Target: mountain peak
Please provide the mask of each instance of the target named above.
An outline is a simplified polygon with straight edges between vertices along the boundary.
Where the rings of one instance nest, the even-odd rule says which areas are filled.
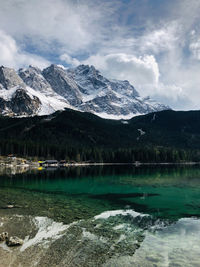
[[[101,75],[99,70],[98,70],[92,65],[86,65],[82,64],[74,68],[69,69],[69,71],[71,70],[72,72],[76,72],[77,74],[88,75]]]
[[[75,81],[70,76],[66,70],[59,66],[54,64],[53,64],[48,67],[41,72],[43,76],[57,94],[64,97],[71,105],[75,105],[81,104],[82,101],[80,92],[78,87]]]
[[[51,65],[43,70],[43,71],[46,70],[52,70],[50,71],[54,70],[58,70],[63,71],[64,69],[64,67],[60,65],[55,64],[51,64]]]
[[[31,65],[29,65],[28,69],[31,70],[33,70],[41,73],[41,69],[39,67]]]
[[[0,83],[3,88],[8,89],[13,87],[18,86],[24,87],[24,84],[21,78],[19,77],[14,69],[1,66],[0,69]]]
[[[33,73],[31,74],[36,73],[41,74],[42,70],[41,72],[41,69],[36,66],[29,65],[27,69],[23,68],[21,68],[18,70],[18,74],[21,75],[21,73],[28,73],[26,74],[31,73]]]
[[[16,106],[15,110],[21,110],[20,100],[21,95],[25,111],[30,115],[31,111],[27,111],[25,106],[29,101],[29,107],[35,107],[32,113],[42,115],[52,113],[57,110],[61,110],[66,107],[83,111],[90,112],[105,118],[124,119],[130,118],[136,115],[168,109],[170,108],[146,98],[142,99],[134,87],[126,80],[122,81],[118,80],[109,79],[105,77],[92,65],[80,65],[74,68],[67,69],[61,65],[53,64],[41,71],[37,66],[30,65],[27,69],[19,69],[18,74],[13,69],[0,66],[0,100],[3,103],[0,108],[0,113],[4,113],[4,107],[10,108],[10,103],[14,100]],[[18,88],[24,90],[17,99],[15,93]],[[37,100],[37,105],[33,102]]]

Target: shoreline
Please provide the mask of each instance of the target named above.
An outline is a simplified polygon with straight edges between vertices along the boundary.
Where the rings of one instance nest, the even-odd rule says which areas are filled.
[[[25,168],[29,169],[29,168],[33,169],[42,168],[54,167],[61,168],[68,167],[95,166],[118,166],[123,165],[121,166],[130,165],[137,166],[137,167],[141,166],[160,165],[200,165],[200,162],[140,162],[126,163],[120,162],[116,163],[108,162],[102,162],[86,163],[82,162],[72,163],[67,163],[63,165],[62,164],[48,165],[44,164],[43,166],[40,166],[40,164],[36,162],[32,163],[21,164],[3,163],[1,161],[0,166],[0,168]]]
[[[0,169],[22,169],[26,170],[30,169],[61,168],[76,167],[97,166],[128,166],[133,166],[137,167],[142,166],[154,166],[158,165],[162,166],[179,165],[200,165],[200,162],[148,162],[142,162],[138,161],[126,163],[124,162],[71,162],[59,163],[61,162],[55,160],[54,164],[51,164],[47,162],[43,161],[33,161],[29,159],[13,157],[13,158],[6,157],[4,156],[0,156]]]

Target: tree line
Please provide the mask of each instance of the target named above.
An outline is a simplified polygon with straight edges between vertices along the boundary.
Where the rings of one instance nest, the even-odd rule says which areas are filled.
[[[16,140],[5,139],[0,141],[0,155],[5,155],[12,154],[23,157],[27,158],[44,159],[53,159],[79,162],[94,162],[131,163],[136,161],[145,162],[182,162],[193,161],[197,162],[200,161],[200,150],[192,150],[173,148],[170,147],[154,146],[111,148],[100,146],[85,146],[64,144],[55,144],[36,141]]]

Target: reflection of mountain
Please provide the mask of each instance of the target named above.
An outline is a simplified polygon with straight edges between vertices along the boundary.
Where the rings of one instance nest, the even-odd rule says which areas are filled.
[[[24,206],[25,199],[31,201],[30,208],[34,214],[40,213],[38,206],[33,202],[32,198],[36,194],[39,198],[34,200],[35,202],[40,201],[41,209],[45,208],[46,211],[41,211],[43,215],[48,216],[48,205],[54,206],[57,199],[63,199],[61,202],[57,203],[56,212],[51,214],[52,218],[57,219],[65,212],[65,206],[63,202],[66,197],[66,206],[69,206],[68,197],[72,198],[69,205],[79,205],[80,202],[89,209],[84,214],[84,210],[77,210],[77,214],[70,210],[68,212],[71,216],[63,218],[67,224],[78,215],[84,218],[88,218],[109,209],[120,209],[127,207],[136,211],[152,215],[161,218],[169,218],[173,221],[179,218],[192,216],[196,216],[200,218],[200,212],[199,208],[200,202],[200,183],[198,178],[200,174],[199,166],[142,166],[138,167],[123,165],[119,166],[89,166],[83,167],[61,168],[55,171],[48,171],[44,169],[40,171],[35,170],[9,177],[9,175],[4,175],[0,177],[0,185],[2,198],[0,202],[4,203],[0,206],[5,206],[6,200],[16,203],[20,206]],[[42,193],[50,194],[51,198],[51,202],[43,203]],[[9,196],[6,196],[7,193],[6,188],[10,188],[11,192]],[[21,194],[23,190],[23,198]]]

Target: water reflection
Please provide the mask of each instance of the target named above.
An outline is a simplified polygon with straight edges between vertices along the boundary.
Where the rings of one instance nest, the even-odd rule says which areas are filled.
[[[84,209],[87,210],[86,214],[90,214],[93,209],[92,215],[98,214],[107,208],[112,209],[124,208],[128,207],[140,212],[146,212],[155,216],[168,218],[178,218],[194,216],[200,217],[200,168],[196,166],[142,166],[138,167],[122,166],[90,166],[54,169],[48,170],[44,169],[40,171],[36,170],[30,170],[24,173],[14,175],[6,174],[0,177],[0,188],[2,196],[4,195],[8,202],[12,202],[14,197],[19,206],[26,202],[32,202],[37,201],[39,206],[43,203],[41,209],[46,208],[44,205],[44,199],[48,199],[46,206],[49,204],[59,206],[58,203],[62,202],[69,206],[69,202],[74,205],[71,211],[75,210],[74,214],[76,214],[77,206],[80,210]],[[79,211],[77,217],[82,216]],[[63,208],[60,207],[63,213]]]
[[[23,266],[76,266],[172,266],[200,266],[198,259],[200,248],[199,242],[200,226],[200,168],[196,166],[142,166],[138,167],[130,166],[88,166],[80,167],[54,169],[32,170],[14,175],[12,172],[1,174],[0,179],[0,231],[8,231],[13,235],[18,235],[25,240],[24,246],[20,249],[9,252],[0,247],[0,257],[5,267],[11,264]]]

